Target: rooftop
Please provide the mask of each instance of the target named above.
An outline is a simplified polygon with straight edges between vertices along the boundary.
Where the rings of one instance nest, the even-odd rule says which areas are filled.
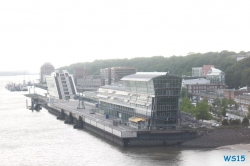
[[[125,91],[125,87],[124,86],[112,85],[104,85],[106,86],[102,86],[99,88],[109,89],[116,90]]]
[[[219,75],[223,72],[222,71],[213,67],[212,66],[207,75],[207,76],[212,75]]]
[[[51,63],[47,62],[45,63],[41,66],[42,68],[45,67],[53,67],[54,69],[54,67]]]
[[[143,81],[147,82],[156,77],[168,74],[168,72],[138,72],[135,74],[129,75],[122,78],[121,80],[125,81],[129,80],[127,81]]]

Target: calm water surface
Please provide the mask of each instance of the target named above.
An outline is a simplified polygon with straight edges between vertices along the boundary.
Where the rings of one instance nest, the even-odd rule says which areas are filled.
[[[231,165],[249,165],[250,161],[250,152],[246,151],[232,150],[197,149],[182,149],[178,147],[129,148],[123,148],[102,139],[84,130],[75,130],[72,125],[63,124],[63,121],[56,120],[55,116],[50,114],[47,110],[43,109],[39,112],[33,111],[26,109],[26,98],[22,95],[29,92],[10,92],[4,88],[7,82],[22,82],[24,76],[0,76],[0,165],[6,166],[11,165],[37,165],[52,166],[56,165],[61,166],[70,166],[74,165],[78,166],[98,165],[137,166],[155,166],[159,165],[176,166],[184,166]],[[225,155],[245,155],[247,161],[243,162],[225,162],[223,156]],[[38,74],[31,76],[26,76],[26,80],[38,79]],[[44,94],[43,90],[36,88],[36,93]],[[30,90],[33,94],[33,89]]]

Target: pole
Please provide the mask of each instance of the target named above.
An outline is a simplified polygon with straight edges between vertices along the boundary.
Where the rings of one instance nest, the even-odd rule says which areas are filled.
[[[26,109],[28,109],[28,100],[26,98]]]

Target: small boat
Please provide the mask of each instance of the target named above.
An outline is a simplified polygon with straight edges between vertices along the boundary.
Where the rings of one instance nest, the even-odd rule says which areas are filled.
[[[33,86],[35,84],[30,83],[32,82],[30,80],[27,84],[27,86]]]
[[[27,86],[22,86],[21,90],[24,91],[28,91],[28,90]]]

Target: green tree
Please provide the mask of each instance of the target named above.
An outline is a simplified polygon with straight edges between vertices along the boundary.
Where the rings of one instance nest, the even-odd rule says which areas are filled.
[[[210,109],[209,108],[208,102],[206,100],[202,100],[204,101],[198,103],[196,109],[196,117],[199,121],[200,118],[203,122],[203,120],[208,120],[212,118],[211,114],[209,112]]]
[[[223,115],[225,118],[226,114],[226,108],[224,106],[222,109],[221,115],[222,113],[222,117]]]
[[[229,123],[227,119],[225,119],[222,121],[222,125],[226,125],[226,127]]]
[[[247,117],[250,118],[250,106],[248,106],[248,112]]]
[[[241,123],[242,122],[238,119],[234,119],[236,120],[232,120],[230,123],[230,125],[240,125]]]
[[[182,87],[181,97],[184,98],[188,98],[188,89],[186,87]]]
[[[214,101],[212,105],[215,107],[220,107],[221,105],[221,100],[219,98],[215,98],[217,99],[214,99]]]
[[[181,111],[183,111],[189,113],[191,113],[194,117],[195,113],[195,107],[188,98],[182,98],[181,105]]]
[[[226,114],[227,104],[228,106],[227,102],[228,103],[226,98],[223,98],[221,102],[221,105],[222,109],[221,107],[222,111],[222,116],[224,116],[225,118]]]
[[[249,119],[245,117],[242,122],[242,125],[248,126],[249,124]]]

